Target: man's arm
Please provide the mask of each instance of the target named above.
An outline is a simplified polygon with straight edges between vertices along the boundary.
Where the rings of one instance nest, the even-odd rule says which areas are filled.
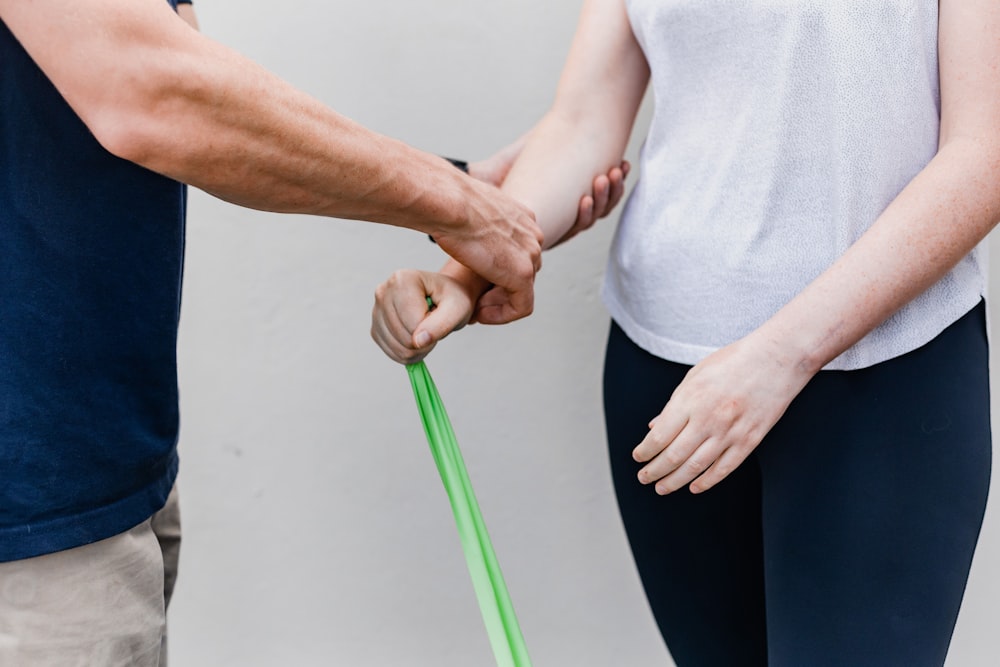
[[[244,57],[190,29],[162,0],[0,0],[1,18],[103,146],[116,155],[234,203],[258,209],[367,220],[420,230],[432,235],[444,250],[511,294],[518,307],[509,311],[513,319],[531,313],[533,276],[540,263],[540,233],[529,210],[493,188],[469,178],[440,159],[373,132],[340,115]]]

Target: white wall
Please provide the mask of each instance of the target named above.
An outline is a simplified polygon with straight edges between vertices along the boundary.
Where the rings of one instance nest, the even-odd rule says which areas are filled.
[[[192,192],[180,355],[182,403],[181,486],[185,531],[180,580],[170,616],[172,664],[179,667],[489,665],[492,659],[447,502],[420,428],[404,369],[384,359],[367,335],[373,287],[398,266],[436,268],[443,255],[417,233],[351,222],[262,214],[232,207]],[[608,318],[596,296],[613,220],[546,257],[533,318],[502,329],[473,327],[448,340],[428,361],[451,415],[534,662],[540,666],[670,665],[643,599],[619,523],[606,467],[599,384]],[[197,4],[204,32],[246,54],[357,121],[432,152],[472,158],[488,155],[531,125],[548,105],[575,23],[580,1],[390,0],[322,3],[219,0]],[[988,667],[1000,644],[988,621],[1000,581],[987,565],[999,559],[1000,521],[990,513],[949,662],[953,667]]]

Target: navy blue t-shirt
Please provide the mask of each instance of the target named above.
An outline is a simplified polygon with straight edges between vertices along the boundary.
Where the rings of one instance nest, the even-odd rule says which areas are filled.
[[[0,20],[0,561],[16,560],[87,544],[128,530],[162,507],[176,475],[178,422],[176,346],[183,258],[185,193],[183,185],[114,156],[103,149]]]

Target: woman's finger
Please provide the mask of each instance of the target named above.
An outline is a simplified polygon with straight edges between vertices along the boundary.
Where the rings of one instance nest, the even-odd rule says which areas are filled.
[[[715,438],[708,438],[692,451],[688,455],[670,474],[664,476],[657,481],[655,487],[656,492],[661,495],[666,495],[684,487],[700,476],[707,470],[728,450]]]
[[[609,211],[609,199],[611,188],[611,179],[606,175],[599,175],[594,180],[592,185],[593,197],[593,212],[592,219],[589,226],[595,221],[606,216]]]
[[[372,338],[382,351],[392,360],[402,364],[411,363],[417,361],[413,357],[413,351],[409,348],[407,339],[400,340],[399,336],[392,333],[394,327],[386,321],[385,311],[377,307],[373,309],[372,328]]]
[[[708,490],[723,480],[745,461],[754,448],[752,447],[746,448],[728,447],[706,471],[691,483],[690,487],[691,493],[701,493]]]
[[[633,450],[633,459],[638,462],[643,463],[650,461],[668,446],[678,436],[688,423],[688,416],[681,411],[674,409],[669,402],[664,410],[649,423],[650,429],[643,441]]]
[[[688,461],[691,456],[705,441],[704,435],[691,429],[689,425],[663,447],[661,451],[653,457],[639,470],[637,476],[641,484],[650,484],[655,483],[673,473]]]

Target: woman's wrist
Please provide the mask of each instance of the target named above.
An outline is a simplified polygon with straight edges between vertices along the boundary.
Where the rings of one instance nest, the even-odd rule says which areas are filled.
[[[492,287],[492,283],[486,280],[459,262],[454,259],[450,260],[441,268],[440,273],[454,280],[467,290],[474,304],[486,291]]]
[[[818,348],[811,344],[809,336],[804,328],[785,327],[773,318],[744,338],[743,342],[756,348],[760,354],[774,363],[775,367],[799,378],[804,386],[828,361],[816,354]]]

